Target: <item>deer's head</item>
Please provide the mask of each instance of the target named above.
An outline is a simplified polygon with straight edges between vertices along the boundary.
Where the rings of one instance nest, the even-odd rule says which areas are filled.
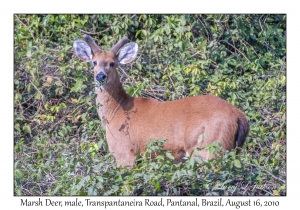
[[[73,46],[75,54],[77,55],[77,57],[86,62],[92,63],[94,67],[94,80],[104,85],[107,83],[112,83],[119,79],[118,74],[116,69],[119,64],[125,64],[129,63],[135,59],[137,55],[138,51],[138,44],[134,42],[127,44],[125,44],[129,41],[127,37],[123,37],[116,45],[115,44],[109,52],[103,52],[97,45],[94,41],[91,36],[84,34],[84,40],[78,39],[74,40]]]

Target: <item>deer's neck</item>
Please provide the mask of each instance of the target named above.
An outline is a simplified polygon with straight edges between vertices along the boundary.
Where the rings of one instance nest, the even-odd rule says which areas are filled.
[[[96,87],[95,93],[97,94],[96,103],[98,114],[103,124],[105,126],[108,122],[112,121],[117,112],[121,110],[122,109],[122,105],[126,100],[127,99],[131,97],[125,92],[119,79],[113,82],[109,82],[100,88]]]

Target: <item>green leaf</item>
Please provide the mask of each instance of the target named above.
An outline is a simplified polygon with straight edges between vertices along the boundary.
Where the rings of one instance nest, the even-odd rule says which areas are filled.
[[[47,15],[43,20],[43,26],[46,27],[48,22],[50,18],[50,15]]]
[[[241,162],[237,159],[235,159],[234,162],[234,166],[238,168],[241,168]]]
[[[215,147],[211,146],[208,148],[210,154],[214,154],[215,150]]]
[[[233,181],[232,179],[230,179],[226,180],[224,183],[223,181],[223,185],[227,185],[225,184],[229,183]]]
[[[16,168],[15,173],[22,182],[24,180],[24,176],[22,172],[18,169],[17,170]]]
[[[263,67],[265,67],[265,61],[263,57],[262,56],[259,60],[259,64]]]
[[[155,179],[154,181],[154,185],[157,191],[157,192],[161,192],[161,186],[158,180]]]
[[[207,48],[211,48],[214,44],[214,42],[212,40],[207,47]]]
[[[54,84],[57,86],[62,86],[63,85],[62,81],[58,80],[57,81],[56,80]]]
[[[92,186],[88,188],[88,192],[87,195],[91,196],[92,195],[93,196],[97,195],[97,189],[93,186]]]
[[[37,181],[43,180],[41,179],[43,178],[41,168],[39,168],[36,178]]]
[[[169,152],[166,152],[166,157],[167,157],[172,160],[174,160],[174,156]]]
[[[36,99],[40,99],[41,98],[41,94],[39,92],[37,93],[36,93],[35,97]]]
[[[78,183],[77,188],[79,191],[84,185],[85,187],[85,183],[90,179],[90,176],[89,175],[85,177],[81,179],[82,180]]]
[[[114,193],[119,190],[119,186],[115,185],[113,185],[112,188],[104,193],[105,196],[110,195]]]
[[[146,37],[147,35],[147,31],[145,30],[141,30],[143,35]]]
[[[77,92],[83,88],[87,87],[84,85],[83,86],[83,81],[79,79],[75,82],[77,83],[71,88],[71,92]]]
[[[30,126],[26,125],[24,126],[23,127],[23,131],[27,133],[30,133],[31,135],[31,131]]]
[[[61,185],[57,185],[53,191],[52,195],[54,195],[62,188],[64,187]]]
[[[136,62],[136,63],[138,70],[141,70],[142,69],[142,65],[138,62]]]
[[[31,57],[32,55],[31,50],[32,52],[32,41],[30,38],[28,41],[27,39],[26,51],[26,55],[27,57]]]
[[[209,185],[207,184],[203,184],[203,187],[208,190],[209,190]]]
[[[88,194],[84,191],[79,191],[78,195],[81,196],[87,196]]]

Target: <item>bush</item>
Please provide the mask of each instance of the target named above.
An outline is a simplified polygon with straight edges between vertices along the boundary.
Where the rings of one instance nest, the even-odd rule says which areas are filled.
[[[14,145],[14,195],[286,195],[286,35],[286,15],[159,15],[23,15],[14,15]],[[131,169],[125,168],[117,168],[113,156],[109,153],[104,131],[96,111],[92,69],[89,64],[81,62],[73,54],[72,45],[74,38],[81,38],[84,33],[92,35],[103,49],[107,50],[124,35],[139,44],[139,56],[133,64],[120,68],[121,78],[126,92],[134,96],[151,97],[161,101],[173,100],[189,96],[208,94],[216,95],[230,102],[245,112],[250,122],[250,131],[245,145],[238,154],[233,150],[206,163],[199,157],[190,158],[185,163],[173,164],[170,152],[160,152],[155,161],[148,155],[155,149],[160,150],[164,140],[149,142],[147,153],[138,155],[137,165]],[[207,148],[210,152],[219,152],[220,145],[212,145]]]

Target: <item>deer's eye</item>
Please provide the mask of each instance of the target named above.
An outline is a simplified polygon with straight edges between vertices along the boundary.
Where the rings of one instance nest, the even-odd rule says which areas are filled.
[[[113,68],[114,66],[114,62],[112,62],[114,61],[110,62],[110,68]]]
[[[93,61],[93,65],[96,66],[97,65],[97,61]]]

